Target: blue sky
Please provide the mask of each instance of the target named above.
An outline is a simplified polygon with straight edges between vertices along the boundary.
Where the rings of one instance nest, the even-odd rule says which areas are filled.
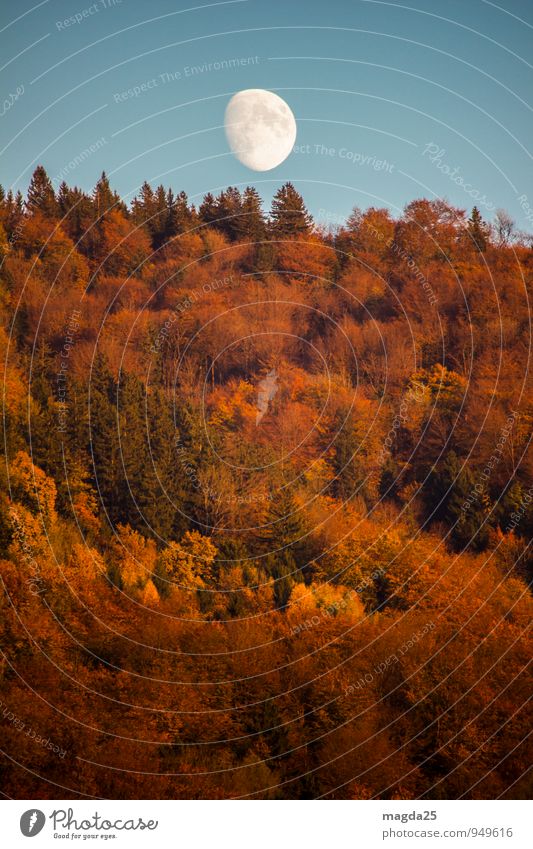
[[[502,0],[498,4],[481,0],[413,0],[413,4],[370,0],[283,0],[241,0],[212,4],[197,0],[95,0],[45,0],[39,3],[16,0],[3,0],[0,21],[3,56],[0,183],[25,190],[34,165],[41,162],[52,176],[68,170],[67,182],[91,189],[103,168],[122,196],[133,196],[144,179],[185,190],[194,201],[227,185],[257,185],[268,207],[273,192],[286,180],[294,181],[316,218],[335,220],[347,215],[353,206],[388,206],[396,215],[413,197],[443,197],[463,209],[476,203],[488,219],[496,207],[508,208],[520,229],[530,229],[518,197],[525,195],[533,205],[533,167],[528,150],[533,133],[533,5],[525,0]],[[262,87],[276,92],[290,104],[298,123],[297,150],[275,170],[259,173],[246,169],[230,154],[222,125],[226,104],[236,90]],[[79,166],[70,167],[68,163],[92,145],[94,149]]]

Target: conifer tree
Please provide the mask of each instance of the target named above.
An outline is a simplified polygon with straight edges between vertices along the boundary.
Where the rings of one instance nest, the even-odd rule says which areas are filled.
[[[91,198],[78,187],[69,188],[63,180],[58,190],[57,197],[59,213],[62,219],[62,226],[73,241],[77,244],[83,237],[92,224],[93,218],[93,206]],[[84,246],[83,241],[79,248],[83,250]]]
[[[2,222],[8,241],[15,240],[24,217],[24,201],[20,190],[15,196],[10,189],[2,202],[1,209]]]
[[[188,199],[186,192],[181,190],[172,202],[167,198],[167,205],[172,215],[171,220],[172,235],[186,232],[194,226],[195,215],[194,208],[189,206]],[[169,189],[169,198],[171,194]]]
[[[333,488],[337,497],[345,501],[352,499],[355,495],[365,495],[361,490],[365,477],[364,467],[361,461],[361,441],[356,424],[353,420],[344,421],[340,418],[338,426],[338,431],[334,445],[334,458],[333,463],[336,477]]]
[[[195,219],[194,208],[189,207],[187,194],[181,190],[176,197],[170,188],[166,195],[166,217],[164,239],[165,242],[180,234],[193,228]]]
[[[488,233],[488,228],[476,206],[474,206],[472,210],[471,216],[468,222],[468,232],[474,244],[480,252],[486,252]]]
[[[147,181],[144,181],[142,185],[138,196],[135,197],[132,202],[132,211],[133,219],[136,224],[144,224],[150,222],[155,212],[155,202],[153,189]]]
[[[95,217],[99,219],[101,218],[112,209],[120,211],[123,215],[128,216],[128,209],[117,193],[111,189],[108,178],[105,172],[103,172],[95,187],[93,193],[93,201]]]
[[[431,473],[426,490],[426,500],[432,512],[432,518],[444,521],[450,529],[450,541],[458,551],[468,546],[474,550],[481,550],[487,545],[489,526],[486,521],[485,496],[476,490],[476,479],[472,473],[462,462],[453,449],[447,455],[443,464]]]
[[[200,219],[205,224],[211,224],[217,220],[218,216],[218,204],[211,192],[207,192],[198,210]]]
[[[238,227],[240,238],[256,243],[265,239],[266,231],[265,217],[262,208],[262,204],[260,196],[255,188],[248,186],[244,191],[242,197],[241,214]]]
[[[286,606],[294,581],[301,581],[307,564],[306,559],[307,541],[303,538],[305,534],[305,526],[294,498],[286,487],[274,492],[265,526],[260,535],[260,539],[268,548],[269,553],[266,559],[266,572],[276,580],[275,593],[276,603],[279,608]]]
[[[58,206],[53,187],[51,182],[43,166],[39,165],[35,170],[32,176],[28,189],[26,207],[30,214],[39,212],[47,218],[56,218],[58,214]]]
[[[271,214],[272,228],[274,235],[284,237],[305,235],[311,232],[312,226],[312,219],[305,205],[302,197],[297,191],[291,182],[286,182],[277,192],[272,202]]]
[[[217,228],[226,235],[229,239],[234,240],[239,237],[241,224],[242,202],[240,191],[235,187],[230,186],[226,190],[221,192],[216,200],[217,212]]]
[[[85,405],[88,412],[86,441],[87,451],[92,461],[92,482],[111,521],[115,523],[121,520],[120,503],[122,499],[120,484],[122,478],[120,452],[117,423],[115,383],[105,358],[102,354],[98,354],[95,358],[91,375],[91,379],[85,399]]]

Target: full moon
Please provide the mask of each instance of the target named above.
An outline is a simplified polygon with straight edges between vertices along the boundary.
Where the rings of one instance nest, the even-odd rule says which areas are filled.
[[[297,130],[295,118],[290,108],[285,101],[273,92],[260,89],[250,89],[238,92],[230,99],[225,112],[225,129],[227,138],[232,151],[238,160],[251,169],[258,171],[265,171],[274,168],[286,159],[294,146]]]

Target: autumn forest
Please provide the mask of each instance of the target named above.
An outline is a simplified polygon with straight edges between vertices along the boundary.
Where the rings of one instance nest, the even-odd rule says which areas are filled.
[[[92,192],[53,183],[39,165],[25,197],[0,190],[0,337],[4,384],[0,503],[1,785],[11,798],[220,799],[519,799],[528,797],[531,596],[533,508],[531,313],[533,243],[502,211],[489,223],[477,209],[457,209],[443,200],[414,199],[396,216],[381,208],[355,209],[347,220],[330,227],[327,211],[314,219],[291,182],[279,187],[268,211],[254,187],[230,188],[192,203],[185,193],[144,183],[133,198],[122,199],[103,173]]]

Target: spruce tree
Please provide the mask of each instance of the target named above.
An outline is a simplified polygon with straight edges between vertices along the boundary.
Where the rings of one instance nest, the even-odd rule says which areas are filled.
[[[155,193],[154,200],[155,207],[153,216],[150,222],[150,226],[152,235],[152,245],[155,251],[164,244],[168,236],[168,228],[169,220],[168,215],[167,194],[163,186],[159,185]]]
[[[58,191],[57,198],[59,210],[59,214],[62,219],[62,226],[73,241],[77,244],[91,226],[93,219],[93,207],[91,198],[80,189],[76,187],[71,188],[63,181],[60,186]],[[79,247],[82,251],[84,247],[83,243]]]
[[[265,239],[266,231],[266,225],[260,195],[254,187],[247,186],[242,195],[241,214],[238,227],[240,238],[255,243],[261,242]]]
[[[295,500],[287,488],[283,488],[274,493],[265,526],[259,537],[269,553],[266,559],[266,572],[276,580],[275,592],[276,604],[281,608],[286,605],[294,581],[302,581],[307,562],[306,554],[308,547],[307,540],[303,538],[305,534],[305,527]]]
[[[120,481],[117,495],[117,499],[121,521],[128,521],[133,527],[142,532],[146,530],[142,507],[145,476],[150,464],[145,437],[146,427],[144,414],[145,398],[145,389],[141,381],[134,374],[121,374],[116,395],[116,421],[118,432],[120,456]]]
[[[198,211],[201,222],[205,224],[209,225],[216,221],[218,217],[218,205],[212,193],[208,192],[204,197]]]
[[[183,233],[188,231],[194,226],[195,220],[195,214],[194,207],[189,207],[188,198],[186,192],[181,190],[171,204],[168,200],[167,204],[172,214],[171,221],[172,235]]]
[[[216,224],[218,229],[231,240],[239,238],[241,224],[242,204],[242,198],[240,192],[237,188],[231,186],[226,190],[221,192],[216,201],[217,211],[217,219]]]
[[[480,252],[485,252],[487,246],[488,228],[476,206],[474,206],[472,210],[471,216],[468,222],[468,231],[472,241]]]
[[[149,223],[155,212],[155,202],[153,189],[146,180],[142,185],[138,196],[134,198],[131,205],[133,219],[136,224],[148,224],[148,229],[151,231]]]
[[[450,451],[441,467],[434,470],[430,476],[426,490],[426,502],[432,511],[433,518],[441,520],[450,528],[450,543],[457,551],[468,547],[474,550],[481,550],[487,546],[489,526],[486,520],[486,495],[476,490],[476,478],[466,466],[462,468],[462,462],[454,451]]]
[[[9,241],[13,240],[16,243],[17,236],[24,217],[24,201],[20,191],[15,195],[9,190],[2,205],[2,223],[6,232],[6,236]]]
[[[310,234],[312,227],[312,219],[304,203],[302,196],[297,192],[292,183],[287,182],[277,192],[272,202],[271,214],[272,230],[275,236],[288,237]]]
[[[351,419],[344,421],[341,415],[338,422],[338,431],[334,445],[334,456],[333,463],[336,477],[333,487],[336,496],[344,501],[348,501],[357,495],[366,495],[362,489],[365,479],[364,463],[362,462],[361,447],[362,438],[358,431],[356,422]]]
[[[186,486],[188,482],[180,465],[176,460],[175,447],[175,429],[172,418],[170,405],[161,390],[156,389],[146,397],[146,410],[147,461],[142,480],[142,491],[140,499],[146,519],[158,537],[166,540],[180,538],[188,528],[187,515],[188,515]]]
[[[93,193],[93,203],[95,218],[99,219],[103,217],[112,209],[120,211],[123,215],[127,217],[129,213],[127,208],[117,193],[111,189],[108,178],[105,172],[103,172],[95,187]]]
[[[118,437],[117,417],[115,405],[116,401],[115,383],[105,358],[102,354],[98,354],[95,358],[91,375],[90,385],[86,391],[85,406],[88,413],[86,441],[87,453],[91,458],[92,485],[97,491],[110,519],[113,524],[122,520],[120,505],[122,498],[120,483],[123,478]]]
[[[39,165],[35,170],[32,177],[28,188],[26,206],[31,215],[38,211],[47,218],[56,218],[59,210],[53,187],[51,182],[43,166]]]

